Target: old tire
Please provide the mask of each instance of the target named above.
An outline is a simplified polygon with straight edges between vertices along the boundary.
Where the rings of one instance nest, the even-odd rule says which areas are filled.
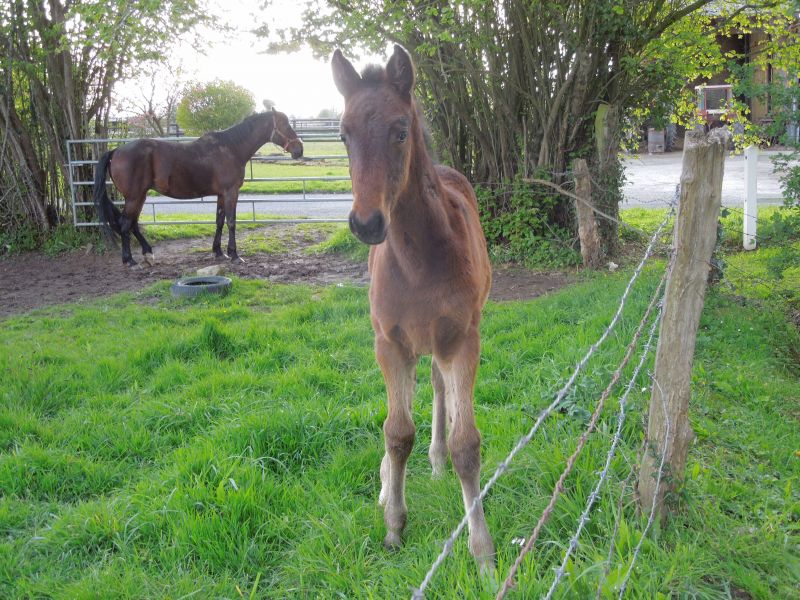
[[[231,286],[231,279],[223,276],[200,276],[196,277],[188,277],[177,280],[171,287],[171,292],[174,297],[193,297],[201,294],[208,293],[223,294],[227,292]]]

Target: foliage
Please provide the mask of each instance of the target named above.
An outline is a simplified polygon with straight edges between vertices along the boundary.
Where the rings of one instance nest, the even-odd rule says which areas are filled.
[[[505,186],[491,188],[479,186],[476,190],[481,221],[493,262],[517,262],[533,268],[540,268],[573,266],[580,263],[581,257],[575,246],[575,239],[567,230],[552,223],[552,215],[557,203],[557,196],[550,191],[518,181]]]
[[[684,124],[696,120],[695,99],[686,82],[708,78],[726,68],[726,61],[716,35],[735,35],[740,30],[766,26],[773,35],[768,53],[788,64],[793,59],[796,42],[788,35],[791,11],[775,0],[757,0],[744,9],[739,3],[704,0],[611,0],[595,1],[549,0],[496,2],[471,0],[447,4],[322,0],[306,0],[303,26],[288,29],[270,23],[262,28],[273,50],[286,50],[308,42],[319,55],[329,55],[334,47],[383,53],[387,41],[399,43],[411,51],[418,71],[418,92],[432,126],[433,137],[444,160],[479,184],[495,185],[527,177],[536,170],[545,169],[558,184],[568,179],[568,168],[573,158],[586,158],[601,191],[595,201],[606,214],[617,215],[622,180],[617,152],[625,137],[625,119],[664,121],[677,112]],[[600,232],[604,247],[613,255],[618,234],[613,221],[601,221]],[[561,210],[552,212],[552,222],[564,224],[570,202],[559,198]]]
[[[251,92],[245,88],[231,81],[217,80],[206,83],[196,83],[189,85],[183,93],[178,105],[176,118],[179,125],[188,135],[201,135],[208,132],[222,130],[237,124],[253,112],[255,105],[255,99]]]
[[[64,140],[85,138],[95,134],[103,135],[107,129],[111,94],[116,81],[135,74],[144,63],[163,57],[176,38],[205,19],[200,0],[171,0],[163,2],[116,0],[101,2],[90,0],[35,2],[13,1],[0,3],[0,136],[4,140],[0,147],[0,227],[32,228],[43,233],[67,217],[69,192]],[[84,167],[74,174],[78,177],[91,180],[91,173]],[[90,157],[79,155],[71,158],[81,160]]]
[[[318,597],[395,598],[417,585],[465,509],[454,473],[432,481],[427,458],[432,398],[428,361],[420,367],[414,407],[417,437],[407,473],[408,528],[403,549],[389,554],[382,548],[382,509],[377,505],[385,391],[374,357],[366,289],[273,285],[262,281],[235,280],[230,295],[189,300],[171,299],[166,282],[138,293],[42,310],[0,322],[0,571],[0,597],[44,597]],[[664,528],[655,527],[642,547],[627,598],[791,598],[798,588],[797,541],[800,430],[796,427],[799,376],[789,354],[799,341],[775,312],[714,291],[700,325],[690,414],[697,439],[691,450],[681,508]],[[484,478],[503,459],[585,351],[607,326],[630,273],[602,277],[531,302],[489,303],[482,324],[482,357],[476,391],[476,416],[482,435]],[[620,448],[557,598],[593,598],[600,575],[610,567],[603,596],[612,596],[642,534],[647,515],[637,515],[629,493],[624,495],[612,562],[606,565],[622,484],[636,459],[648,397],[636,386]],[[486,500],[487,520],[496,541],[501,576],[519,553],[513,539],[528,536],[583,428],[583,420],[556,413],[517,459]],[[537,549],[536,560],[524,564],[518,587],[526,598],[543,596],[604,461],[617,412],[610,407],[581,457]],[[601,347],[575,388],[572,405],[591,409],[622,354],[660,273],[652,268],[631,292],[618,332]],[[429,590],[431,598],[494,598],[490,585],[482,585],[462,536]]]

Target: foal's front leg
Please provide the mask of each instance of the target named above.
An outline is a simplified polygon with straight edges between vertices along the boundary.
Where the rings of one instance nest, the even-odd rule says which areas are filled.
[[[432,361],[431,378],[433,390],[432,421],[432,437],[429,452],[429,459],[431,463],[433,478],[439,477],[444,474],[447,462],[448,449],[446,443],[447,419],[447,413],[445,401],[445,387],[441,372],[434,357]]]
[[[465,510],[469,512],[480,493],[480,434],[475,423],[473,401],[474,386],[479,356],[479,335],[476,328],[468,332],[459,347],[449,356],[442,360],[437,360],[443,378],[448,416],[451,420],[451,430],[448,441],[452,464],[461,482]],[[482,503],[478,502],[468,520],[469,530],[469,547],[482,573],[494,568],[494,547],[485,519]]]
[[[383,545],[389,550],[398,547],[402,544],[401,535],[406,523],[407,509],[404,493],[406,465],[414,443],[415,431],[411,410],[412,400],[415,384],[415,359],[400,346],[379,335],[376,338],[376,356],[382,371],[387,389],[388,405],[388,414],[384,424],[385,453],[381,466],[381,476],[382,486],[379,501],[384,507],[384,519],[387,531]]]

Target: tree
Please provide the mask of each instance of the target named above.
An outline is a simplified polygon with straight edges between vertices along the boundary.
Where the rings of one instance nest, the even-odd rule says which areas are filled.
[[[466,0],[456,3],[407,2],[356,0],[307,0],[303,26],[278,32],[280,41],[270,44],[273,52],[307,43],[320,55],[328,55],[335,46],[352,52],[354,40],[370,52],[383,52],[387,41],[403,44],[414,56],[419,82],[418,88],[439,150],[444,159],[479,184],[504,185],[503,190],[520,190],[518,183],[535,176],[565,182],[573,158],[585,158],[590,165],[597,207],[617,217],[623,174],[618,156],[626,117],[672,110],[682,89],[696,77],[725,65],[716,39],[712,14],[701,12],[713,0],[503,0]],[[483,211],[494,223],[507,212],[519,210],[519,204],[505,192],[491,196]],[[600,233],[606,251],[613,252],[618,238],[614,221],[600,220]],[[545,210],[546,220],[566,223],[569,204],[558,200]],[[780,14],[785,3],[760,0],[761,7]],[[714,3],[716,11],[740,4]],[[524,223],[543,218],[539,214],[518,221]]]
[[[185,90],[177,110],[177,124],[190,135],[201,135],[207,132],[225,129],[239,122],[252,113],[255,106],[255,100],[253,95],[249,90],[230,81],[215,80],[208,83],[196,83],[191,85]]]
[[[65,217],[68,211],[69,190],[64,141],[104,134],[107,128],[112,89],[117,80],[134,75],[141,64],[168,54],[167,50],[177,38],[205,19],[200,0],[167,0],[160,2],[117,0],[98,2],[91,0],[49,0],[45,2],[13,0],[0,3],[0,159],[0,224],[4,227],[26,226],[44,231]]]
[[[115,103],[117,110],[121,109],[142,118],[147,127],[159,137],[164,137],[170,134],[169,125],[176,123],[176,113],[182,90],[185,86],[182,66],[172,64],[168,60],[162,63],[148,65],[137,80],[139,93],[135,95],[126,97]]]

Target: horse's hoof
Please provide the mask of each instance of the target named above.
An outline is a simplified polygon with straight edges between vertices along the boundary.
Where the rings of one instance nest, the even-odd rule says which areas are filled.
[[[228,255],[225,254],[221,252],[219,253],[215,253],[215,260],[220,261],[229,259]]]
[[[242,258],[237,255],[231,257],[231,263],[236,264],[244,264],[245,262]]]
[[[143,269],[142,265],[139,264],[135,262],[131,262],[129,265],[130,270],[141,270]]]
[[[402,542],[401,537],[398,533],[389,531],[386,535],[384,541],[384,548],[389,551],[394,551],[399,550],[402,546]]]
[[[143,258],[143,262],[152,267],[156,266],[155,265],[155,262],[154,255],[151,253],[146,253]]]

